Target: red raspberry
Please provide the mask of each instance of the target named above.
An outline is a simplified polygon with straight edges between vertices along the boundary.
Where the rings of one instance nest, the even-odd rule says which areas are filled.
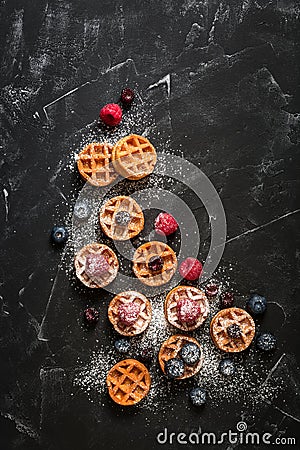
[[[116,126],[121,122],[122,116],[122,110],[118,104],[111,103],[113,104],[108,104],[103,107],[100,112],[100,118],[106,125],[111,126]]]
[[[131,302],[124,304],[120,304],[118,308],[118,315],[121,322],[126,326],[130,326],[134,324],[138,318],[140,311],[140,305],[136,303],[132,302]]]
[[[200,317],[201,313],[201,308],[200,304],[196,301],[188,298],[182,298],[184,299],[180,299],[177,303],[177,316],[181,323],[191,324],[193,323]]]
[[[100,277],[106,273],[109,269],[110,267],[106,259],[103,255],[99,254],[88,254],[86,258],[85,266],[85,270],[89,277],[94,278]]]
[[[167,213],[162,212],[156,217],[155,222],[155,230],[158,234],[163,235],[169,235],[173,233],[177,230],[178,226],[177,222],[173,216]]]
[[[179,271],[181,276],[187,280],[191,281],[195,280],[199,278],[202,272],[202,265],[200,261],[194,258],[190,257],[187,257],[180,265]]]

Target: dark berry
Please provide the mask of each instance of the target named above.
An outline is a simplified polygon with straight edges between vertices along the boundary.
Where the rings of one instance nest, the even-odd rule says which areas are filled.
[[[255,315],[259,315],[264,313],[266,309],[267,305],[267,303],[266,298],[258,294],[252,294],[246,303],[246,308],[251,314]]]
[[[131,301],[131,302],[127,303],[123,303],[119,305],[118,310],[118,316],[121,322],[126,326],[130,326],[134,324],[137,320],[139,316],[140,312],[140,305]]]
[[[67,230],[64,226],[54,226],[52,229],[51,234],[51,238],[53,242],[54,243],[60,245],[65,244],[68,238],[69,234]]]
[[[223,292],[220,299],[221,308],[226,309],[226,308],[230,308],[233,306],[234,302],[234,296],[232,292]]]
[[[232,359],[227,358],[222,360],[221,360],[219,364],[219,370],[221,374],[226,376],[230,376],[234,374],[236,370],[235,364]]]
[[[263,333],[257,337],[256,344],[257,348],[262,351],[267,352],[275,350],[277,344],[277,340],[275,336],[273,334],[269,333]]]
[[[156,272],[162,270],[164,263],[162,258],[158,255],[155,255],[151,257],[148,262],[148,267],[151,271]]]
[[[116,340],[114,344],[114,346],[117,351],[122,354],[125,354],[129,352],[131,346],[130,342],[126,339],[122,338],[123,339]]]
[[[141,344],[136,351],[136,354],[137,358],[141,360],[142,362],[149,363],[153,360],[154,356],[154,349],[149,345]]]
[[[177,222],[173,216],[167,213],[161,213],[156,217],[154,225],[155,229],[155,230],[158,234],[163,235],[168,235],[172,234],[176,231],[178,227],[178,223]]]
[[[214,284],[208,284],[205,288],[205,292],[208,297],[213,297],[217,295],[219,291],[219,289],[218,285]]]
[[[180,355],[185,364],[189,365],[193,365],[200,361],[201,356],[201,352],[199,346],[194,343],[187,343],[182,347],[180,351]]]
[[[115,221],[118,225],[123,226],[127,226],[129,223],[131,219],[131,218],[130,214],[126,211],[118,211],[115,216]]]
[[[237,339],[241,337],[242,333],[242,331],[239,325],[237,324],[233,324],[227,327],[227,333],[229,337],[233,339]]]
[[[125,106],[129,106],[133,102],[135,95],[133,90],[129,88],[124,88],[121,93],[121,100]]]
[[[179,300],[178,301],[176,307],[177,311],[177,315],[180,322],[183,323],[188,324],[192,324],[200,317],[201,313],[201,307],[199,303],[195,300],[194,300],[187,298],[183,298]]]
[[[194,406],[203,406],[206,402],[206,400],[207,396],[206,391],[204,388],[196,387],[192,389],[189,394],[190,398],[191,401]]]
[[[90,325],[94,325],[98,322],[99,318],[99,313],[95,308],[91,307],[84,310],[84,320],[86,324]]]
[[[88,254],[86,258],[85,266],[85,270],[88,276],[92,278],[96,278],[103,275],[108,272],[108,271],[110,267],[106,259],[103,255],[99,254],[95,253],[97,254]]]
[[[165,362],[165,370],[166,374],[169,378],[173,379],[181,377],[184,373],[184,364],[182,360],[177,358],[172,358]]]
[[[202,268],[202,263],[198,260],[196,258],[188,257],[180,264],[179,271],[181,276],[187,280],[192,281],[197,280],[200,276],[202,272],[203,266]]]
[[[113,104],[108,104],[103,107],[100,112],[100,118],[106,125],[111,126],[116,126],[121,122],[122,116],[122,111],[119,105],[112,103]]]

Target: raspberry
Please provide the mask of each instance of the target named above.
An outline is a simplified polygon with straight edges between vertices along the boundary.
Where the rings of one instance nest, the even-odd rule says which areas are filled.
[[[191,281],[195,280],[199,278],[202,272],[202,265],[200,261],[195,258],[189,257],[183,261],[180,265],[179,271],[181,276],[187,280]]]
[[[103,255],[95,254],[88,254],[86,258],[85,266],[85,270],[88,276],[92,278],[96,278],[103,275],[104,274],[109,270],[109,265],[106,259]]]
[[[108,104],[103,107],[100,112],[100,118],[106,125],[111,126],[116,126],[121,122],[122,116],[122,111],[119,105],[112,103],[113,104]]]
[[[84,315],[83,313],[84,321],[85,321],[87,325],[94,325],[98,322],[99,318],[99,313],[95,308],[91,307],[84,310]]]
[[[192,300],[188,298],[182,298],[184,299],[180,299],[177,303],[177,316],[181,323],[190,324],[194,323],[200,316],[201,314],[201,308],[198,302],[194,300]]]
[[[133,102],[135,95],[133,90],[129,88],[124,88],[121,93],[121,101],[125,104],[123,105],[129,106]]]
[[[120,304],[118,308],[118,315],[120,320],[124,325],[129,326],[133,325],[136,321],[138,318],[140,311],[140,307],[137,303],[131,302],[124,304]]]
[[[167,213],[161,213],[156,217],[154,227],[155,225],[155,230],[158,234],[163,235],[169,235],[173,233],[177,230],[178,226],[178,224],[172,215],[171,215]]]

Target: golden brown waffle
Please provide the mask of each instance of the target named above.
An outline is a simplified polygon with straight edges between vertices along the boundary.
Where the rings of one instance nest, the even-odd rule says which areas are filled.
[[[243,309],[233,307],[221,310],[211,319],[210,330],[213,341],[217,348],[226,352],[240,352],[246,349],[251,343],[255,334],[255,324],[253,318]],[[241,336],[237,338],[233,338],[228,335],[227,330],[230,325],[239,325],[241,332]]]
[[[87,145],[78,155],[77,166],[82,178],[84,179],[94,186],[106,186],[113,182],[118,176],[118,174],[115,170],[111,160],[113,146],[108,143],[100,143],[94,142]]]
[[[133,270],[136,276],[145,284],[151,286],[159,286],[168,282],[173,276],[177,267],[177,258],[175,252],[165,243],[157,241],[152,241],[144,244],[137,248],[134,254],[133,261]],[[155,271],[150,270],[148,266],[149,259],[159,255],[163,262],[163,266],[161,270]]]
[[[112,282],[116,278],[119,267],[119,263],[117,257],[113,251],[107,246],[103,244],[96,243],[92,243],[85,246],[79,250],[75,257],[74,263],[77,276],[82,283],[87,286],[91,288],[101,288],[106,286]],[[109,266],[109,270],[98,279],[91,279],[89,275],[86,272],[86,260],[87,256],[93,254],[99,254],[103,256],[106,260]]]
[[[133,198],[126,196],[117,196],[107,201],[101,208],[99,217],[102,230],[108,237],[114,240],[128,240],[139,234],[144,227],[144,216],[141,208]],[[117,219],[117,214],[124,211],[130,215],[130,221],[127,225],[118,224]]]
[[[204,321],[207,317],[209,313],[209,304],[205,294],[203,291],[192,286],[177,286],[168,293],[165,302],[164,309],[166,318],[170,324],[184,331],[191,331],[197,329]],[[179,300],[187,298],[198,303],[201,309],[201,314],[198,319],[196,319],[194,323],[189,324],[181,322],[178,317],[177,310],[177,304]]]
[[[138,180],[152,173],[157,160],[157,157],[155,149],[148,139],[142,136],[133,134],[123,138],[117,142],[114,146],[112,154],[112,159],[115,170],[124,177],[133,180]]]
[[[146,330],[151,320],[152,312],[151,304],[149,300],[142,294],[138,292],[134,291],[128,291],[117,294],[112,300],[109,305],[108,310],[108,316],[111,323],[117,332],[125,336],[134,336],[139,334]],[[136,321],[131,325],[126,325],[119,319],[118,309],[120,305],[126,305],[132,302],[140,307],[139,314]]]
[[[138,361],[133,359],[127,359],[119,362],[110,369],[107,376],[107,381],[106,379],[109,394],[113,401],[120,405],[125,406],[133,405],[141,401],[149,392],[151,381],[150,375],[146,367]]]
[[[190,343],[194,343],[200,348],[201,352],[201,357],[199,361],[194,365],[189,366],[185,364],[184,374],[176,379],[185,379],[193,376],[198,373],[202,366],[203,362],[203,354],[202,349],[198,341],[190,336],[178,335],[173,335],[164,342],[161,346],[158,356],[159,363],[162,371],[165,373],[165,362],[170,359],[180,357],[179,353],[181,349],[185,344]]]

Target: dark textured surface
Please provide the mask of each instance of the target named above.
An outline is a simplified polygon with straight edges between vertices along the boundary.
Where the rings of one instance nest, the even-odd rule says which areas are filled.
[[[300,55],[299,6],[296,1],[173,1],[32,1],[10,0],[0,2],[1,26],[1,183],[2,193],[0,213],[3,227],[1,239],[1,359],[0,448],[4,450],[130,448],[156,448],[156,434],[166,426],[173,431],[191,431],[201,426],[206,431],[225,432],[243,418],[255,432],[269,432],[274,436],[299,436],[300,407],[298,334],[299,324],[299,220],[299,65]],[[104,407],[91,402],[85,393],[71,384],[78,357],[85,361],[96,346],[95,335],[84,331],[79,318],[85,306],[97,303],[96,295],[73,287],[60,264],[63,253],[49,245],[48,235],[53,223],[65,221],[83,185],[74,169],[69,169],[72,153],[99,132],[95,123],[100,106],[117,98],[125,83],[135,87],[143,98],[137,123],[133,125],[128,112],[128,131],[143,132],[147,126],[153,143],[160,148],[166,140],[169,148],[200,166],[216,187],[226,210],[228,239],[221,266],[230,270],[231,288],[243,296],[252,291],[263,292],[272,303],[265,319],[265,326],[276,333],[280,345],[268,363],[271,377],[278,371],[283,380],[283,392],[270,404],[266,403],[252,415],[252,406],[233,401],[217,406],[207,406],[202,412],[187,405],[184,393],[172,398],[172,409],[160,412],[140,409],[121,411],[107,400]],[[199,208],[196,215],[202,226],[203,241],[201,257],[205,257],[209,233],[205,213]],[[110,330],[104,314],[98,328]],[[101,305],[111,297],[103,295]],[[230,448],[224,443],[217,448]],[[279,359],[275,372],[271,369]]]

